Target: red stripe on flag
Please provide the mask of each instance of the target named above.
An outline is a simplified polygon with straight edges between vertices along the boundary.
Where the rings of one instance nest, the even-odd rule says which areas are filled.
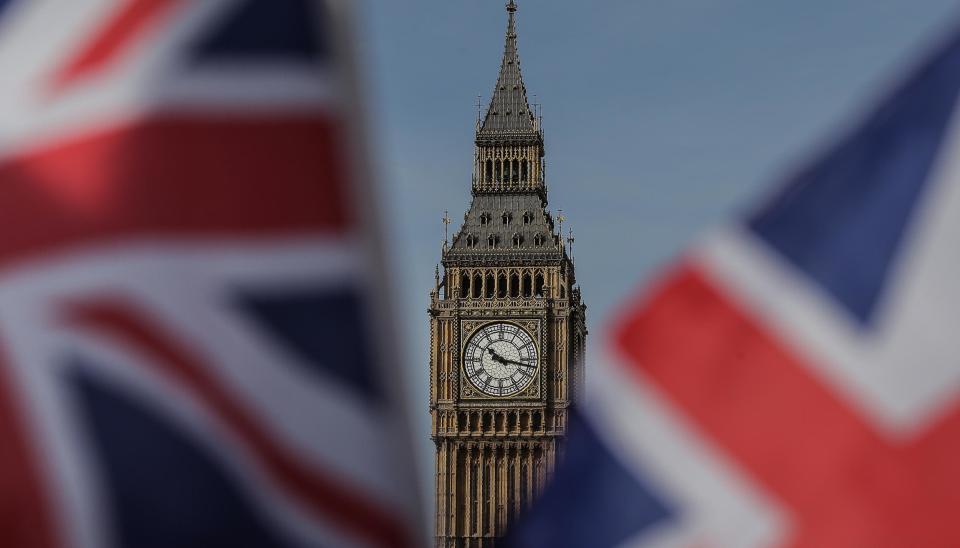
[[[48,492],[40,470],[38,456],[30,441],[30,434],[18,403],[21,395],[11,385],[9,368],[0,360],[0,546],[31,548],[52,548],[59,546],[57,529],[46,493]]]
[[[0,165],[0,215],[5,229],[0,233],[0,265],[38,254],[75,246],[144,237],[188,238],[193,237],[267,237],[294,232],[344,232],[350,222],[345,186],[348,178],[340,128],[325,116],[276,117],[271,119],[215,118],[157,118],[32,153]]]
[[[617,341],[635,372],[653,379],[714,443],[736,459],[745,471],[792,511],[789,546],[960,546],[960,525],[952,515],[960,502],[960,476],[956,464],[960,455],[960,429],[955,408],[942,428],[922,434],[915,443],[898,446],[881,437],[852,404],[818,378],[808,364],[761,323],[743,311],[694,268],[684,266],[640,306],[619,331]],[[952,428],[948,437],[941,432],[947,424]]]
[[[53,80],[53,90],[61,91],[82,76],[101,69],[122,54],[129,45],[146,31],[149,25],[182,0],[128,0],[125,5],[116,12],[83,48],[55,73]]]
[[[395,547],[409,546],[409,531],[397,516],[362,496],[356,488],[342,483],[342,478],[334,477],[304,463],[276,442],[249,411],[210,373],[210,369],[150,320],[128,306],[114,302],[80,304],[71,308],[69,319],[78,325],[100,330],[148,355],[148,363],[189,391],[237,435],[257,457],[269,476],[287,493],[301,501],[321,520],[332,520],[356,535],[380,546]]]

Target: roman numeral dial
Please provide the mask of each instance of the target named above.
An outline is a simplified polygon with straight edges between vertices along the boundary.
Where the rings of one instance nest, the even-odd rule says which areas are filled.
[[[467,377],[476,389],[487,395],[497,397],[506,397],[516,395],[525,389],[535,377],[540,362],[536,346],[531,336],[522,328],[514,324],[506,323],[491,323],[476,331],[467,343],[464,353],[464,370]]]

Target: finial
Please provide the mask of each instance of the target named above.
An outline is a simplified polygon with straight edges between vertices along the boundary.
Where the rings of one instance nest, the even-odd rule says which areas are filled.
[[[516,39],[515,16],[517,10],[517,6],[514,0],[510,0],[506,6],[508,14],[508,39],[514,40],[513,47],[515,53],[516,49],[516,45],[515,41]]]
[[[558,231],[561,247],[563,247],[563,233],[562,229],[563,223],[566,219],[564,215],[562,209],[558,209],[558,214],[557,219],[559,226]]]
[[[567,239],[569,246],[569,250],[571,262],[574,262],[573,245],[575,241],[572,228],[569,228],[569,236]]]
[[[444,249],[446,249],[448,245],[449,239],[448,232],[448,228],[452,221],[449,216],[448,211],[445,211],[443,216],[442,221],[444,225],[445,236],[444,243]]]

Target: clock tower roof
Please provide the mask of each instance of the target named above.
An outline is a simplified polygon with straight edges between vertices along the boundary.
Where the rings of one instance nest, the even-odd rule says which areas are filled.
[[[544,207],[539,194],[484,194],[475,196],[460,228],[443,257],[444,263],[478,260],[490,261],[502,256],[503,259],[518,257],[553,263],[565,260],[566,254],[553,217]]]
[[[531,111],[521,73],[517,45],[516,18],[517,6],[515,0],[510,0],[506,6],[508,19],[505,47],[498,80],[485,117],[477,132],[476,160],[472,188],[473,199],[462,224],[443,256],[444,265],[482,261],[508,262],[517,260],[556,264],[568,260],[563,240],[547,208],[543,138],[538,121]]]
[[[485,116],[477,134],[477,142],[520,141],[528,141],[541,142],[542,138],[537,120],[529,105],[526,88],[523,81],[517,44],[516,19],[517,6],[514,0],[510,0],[506,7],[508,14],[508,22],[503,57],[498,78]]]

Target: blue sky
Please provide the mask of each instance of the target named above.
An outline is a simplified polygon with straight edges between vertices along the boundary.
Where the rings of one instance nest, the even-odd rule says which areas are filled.
[[[633,292],[705,230],[748,206],[753,198],[775,185],[779,176],[826,144],[871,104],[914,59],[960,20],[960,2],[943,0],[611,0],[589,2],[564,0],[518,0],[519,44],[526,87],[544,105],[550,210],[563,209],[576,237],[577,272],[587,304],[592,350],[602,341],[601,332],[621,299]],[[506,22],[503,0],[369,0],[362,3],[361,30],[378,165],[387,211],[388,242],[397,276],[396,290],[417,430],[424,440],[424,472],[431,470],[427,407],[428,323],[426,308],[443,237],[443,211],[459,222],[468,206],[477,96],[489,97],[498,71]]]

